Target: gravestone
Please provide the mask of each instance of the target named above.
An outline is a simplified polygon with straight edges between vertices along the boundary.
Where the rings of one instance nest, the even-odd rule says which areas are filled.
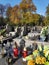
[[[22,27],[21,30],[21,36],[23,36],[24,27]]]
[[[11,30],[11,25],[10,27],[7,23],[6,28],[6,33],[9,33]]]
[[[28,33],[31,32],[31,29],[28,25],[27,30]]]
[[[17,33],[16,33],[19,37],[21,34],[21,28],[19,26],[17,29]]]
[[[23,36],[25,36],[29,33],[28,32],[27,26],[24,26]]]
[[[23,39],[21,39],[20,44],[20,48],[22,51],[25,46],[25,40]]]

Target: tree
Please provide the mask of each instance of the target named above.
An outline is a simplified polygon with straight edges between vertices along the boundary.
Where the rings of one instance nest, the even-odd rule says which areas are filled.
[[[11,14],[12,7],[8,7],[6,13],[7,18],[10,18]]]
[[[26,12],[30,11],[31,12],[36,12],[36,7],[32,1],[33,0],[22,0],[21,4],[20,2],[20,7],[21,11]]]
[[[46,16],[44,20],[44,23],[45,25],[49,25],[49,16]]]
[[[32,1],[33,0],[22,0],[20,4],[18,5],[13,6],[15,7],[8,7],[7,12],[6,10],[6,14],[10,21],[14,24],[25,24],[23,23],[27,24],[31,22],[33,22],[33,17],[32,16],[33,12],[36,12],[36,7]],[[10,14],[9,15],[9,13],[10,13]]]
[[[22,1],[19,6],[20,7],[21,15],[21,21],[23,21],[22,23],[28,23],[32,22],[32,13],[35,12],[36,12],[36,7],[32,1],[33,0],[22,0]],[[24,19],[25,20],[23,20],[23,19]]]
[[[4,18],[2,17],[0,17],[0,26],[4,26],[6,24]]]
[[[48,6],[46,8],[46,15],[49,16],[49,3]]]
[[[45,17],[42,15],[39,16],[39,21],[38,25],[44,25],[44,21]]]
[[[6,8],[6,15],[5,22],[10,24],[11,23],[10,19],[12,8],[12,7],[7,5]]]
[[[18,5],[14,6],[12,9],[10,18],[11,22],[15,23],[13,24],[18,24],[20,19],[19,7]]]
[[[49,25],[49,3],[48,6],[46,8],[46,16],[44,21],[45,25]]]
[[[11,22],[14,24],[18,24],[21,16],[20,14],[19,7],[20,6],[16,5],[13,7],[8,7],[8,10],[7,8],[6,14],[10,21]],[[9,15],[9,13],[10,13],[10,14]]]
[[[0,15],[2,18],[5,11],[5,6],[1,4],[0,5]]]
[[[0,5],[0,23],[1,27],[3,25],[5,25],[4,16],[5,10],[5,6],[1,4]]]

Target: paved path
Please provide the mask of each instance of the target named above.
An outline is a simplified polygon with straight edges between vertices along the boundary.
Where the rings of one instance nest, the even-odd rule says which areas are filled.
[[[22,58],[18,59],[14,64],[15,65],[27,65],[27,63],[22,61]]]
[[[30,45],[34,42],[37,42],[38,44],[42,43],[43,44],[49,44],[48,42],[41,42],[37,41],[25,40],[26,41],[25,45],[26,43],[26,47]],[[21,58],[20,58],[12,65],[25,65],[27,64],[23,63]],[[6,62],[6,58],[2,58],[1,60],[0,58],[0,65],[8,65]],[[22,40],[20,39],[14,38],[16,39],[12,39],[18,43],[19,46],[19,42]]]
[[[25,44],[27,48],[29,45],[32,45],[32,43],[42,44],[47,45],[49,45],[49,42],[42,42],[40,41],[28,40],[25,39],[26,43]],[[22,40],[20,39],[14,38],[16,39],[12,39],[18,43],[19,46],[19,42]]]
[[[19,57],[19,59],[15,61],[16,62],[11,65],[25,65],[27,64],[23,62],[21,57],[20,59]],[[0,58],[0,65],[8,65],[6,61],[6,58],[2,58],[1,60]]]

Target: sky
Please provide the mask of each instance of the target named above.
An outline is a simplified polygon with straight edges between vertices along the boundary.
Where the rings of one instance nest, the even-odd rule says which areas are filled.
[[[36,12],[41,15],[45,15],[47,5],[49,4],[49,0],[33,0],[33,2],[35,5],[37,9],[37,11]],[[0,4],[5,4],[3,5],[10,4],[12,5],[10,6],[13,6],[20,3],[22,1],[20,0],[0,0]]]

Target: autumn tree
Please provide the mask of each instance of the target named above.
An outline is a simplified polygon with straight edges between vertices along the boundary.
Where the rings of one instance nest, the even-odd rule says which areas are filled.
[[[6,14],[10,21],[11,22],[14,24],[18,24],[20,17],[19,7],[20,6],[16,5],[13,7],[8,7],[7,12],[6,10]]]
[[[19,5],[15,5],[15,6],[11,8],[10,6],[7,10],[7,15],[12,23],[17,24],[25,24],[23,23],[27,24],[33,22],[33,17],[32,16],[33,12],[36,12],[36,7],[32,1],[33,0],[22,0],[20,4]],[[10,14],[9,15],[9,13],[10,13]]]
[[[10,18],[12,9],[12,7],[8,7],[6,13],[7,18]]]
[[[26,12],[30,11],[31,12],[35,11],[34,12],[36,11],[36,7],[32,1],[33,0],[22,0],[21,4],[20,2],[20,7],[21,11]]]
[[[20,17],[19,6],[17,5],[13,7],[11,13],[11,18],[10,16],[11,21],[15,24],[18,24],[20,19]]]
[[[44,23],[45,25],[49,25],[49,16],[46,16],[44,20]]]
[[[49,25],[49,3],[48,6],[46,8],[46,16],[44,21],[45,25]]]
[[[43,27],[44,23],[45,16],[41,15],[39,15],[38,25],[42,25]]]
[[[22,0],[22,3],[21,1],[19,8],[20,6],[21,15],[22,13],[22,18],[21,19],[22,23],[27,23],[32,22],[32,13],[35,12],[36,12],[36,7],[32,1],[33,0]]]

